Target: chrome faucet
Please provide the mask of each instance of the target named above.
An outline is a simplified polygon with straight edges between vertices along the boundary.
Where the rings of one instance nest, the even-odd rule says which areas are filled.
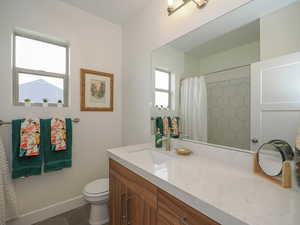
[[[166,136],[162,138],[162,141],[165,142],[165,151],[171,151],[171,138],[170,131],[169,129],[166,133]]]

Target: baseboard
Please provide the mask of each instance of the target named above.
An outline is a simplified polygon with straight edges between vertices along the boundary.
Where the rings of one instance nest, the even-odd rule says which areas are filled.
[[[81,195],[74,198],[66,200],[66,201],[59,202],[44,208],[36,210],[33,211],[22,215],[18,218],[14,220],[9,221],[6,225],[31,225],[35,223],[39,222],[66,212],[84,205],[87,204],[82,195]]]
[[[106,220],[102,220],[100,223],[101,225],[105,225],[109,223],[109,219],[104,219]],[[93,223],[89,222],[90,225],[93,225]],[[98,222],[97,225],[99,224]]]
[[[108,224],[109,223],[109,219],[105,219],[107,220],[104,220],[100,223],[103,225]]]

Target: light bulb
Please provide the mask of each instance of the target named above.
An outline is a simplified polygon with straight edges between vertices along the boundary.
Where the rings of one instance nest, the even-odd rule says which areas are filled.
[[[196,3],[198,7],[201,7],[205,6],[208,2],[208,0],[194,0],[192,1]]]
[[[178,7],[183,4],[184,4],[184,1],[182,0],[168,0],[168,4],[169,8],[172,8],[173,9]]]
[[[175,1],[176,0],[168,0],[168,6],[171,7],[172,7]]]

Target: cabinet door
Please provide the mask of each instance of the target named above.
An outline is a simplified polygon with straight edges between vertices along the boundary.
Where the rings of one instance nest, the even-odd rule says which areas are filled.
[[[156,225],[157,199],[157,187],[150,183],[144,179],[121,165],[113,160],[110,160],[109,164],[110,184],[110,196],[111,206],[110,210],[111,220],[111,225]]]
[[[142,198],[144,197],[136,193],[136,191],[131,189],[127,187],[128,192],[127,205],[127,215],[128,225],[156,225],[156,209],[151,206],[147,201]]]
[[[143,220],[143,211],[144,203],[142,199],[136,194],[134,190],[128,189],[127,203],[127,213],[128,225],[141,225]]]
[[[110,225],[127,225],[126,214],[127,214],[126,209],[126,200],[127,192],[125,184],[121,182],[118,178],[114,176],[110,173],[109,182],[110,183],[109,188],[110,193],[109,202],[110,221]]]

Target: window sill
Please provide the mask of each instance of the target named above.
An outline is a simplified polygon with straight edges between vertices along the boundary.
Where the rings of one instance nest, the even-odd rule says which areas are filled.
[[[55,108],[53,107],[58,108],[68,108],[68,105],[64,104],[63,105],[59,107],[57,103],[48,103],[48,106],[45,107],[43,104],[44,103],[31,103],[31,105],[29,106],[25,106],[25,103],[16,103],[12,105],[15,106],[19,106],[27,108],[35,107],[39,107],[44,108],[42,107],[46,108],[48,107]]]

